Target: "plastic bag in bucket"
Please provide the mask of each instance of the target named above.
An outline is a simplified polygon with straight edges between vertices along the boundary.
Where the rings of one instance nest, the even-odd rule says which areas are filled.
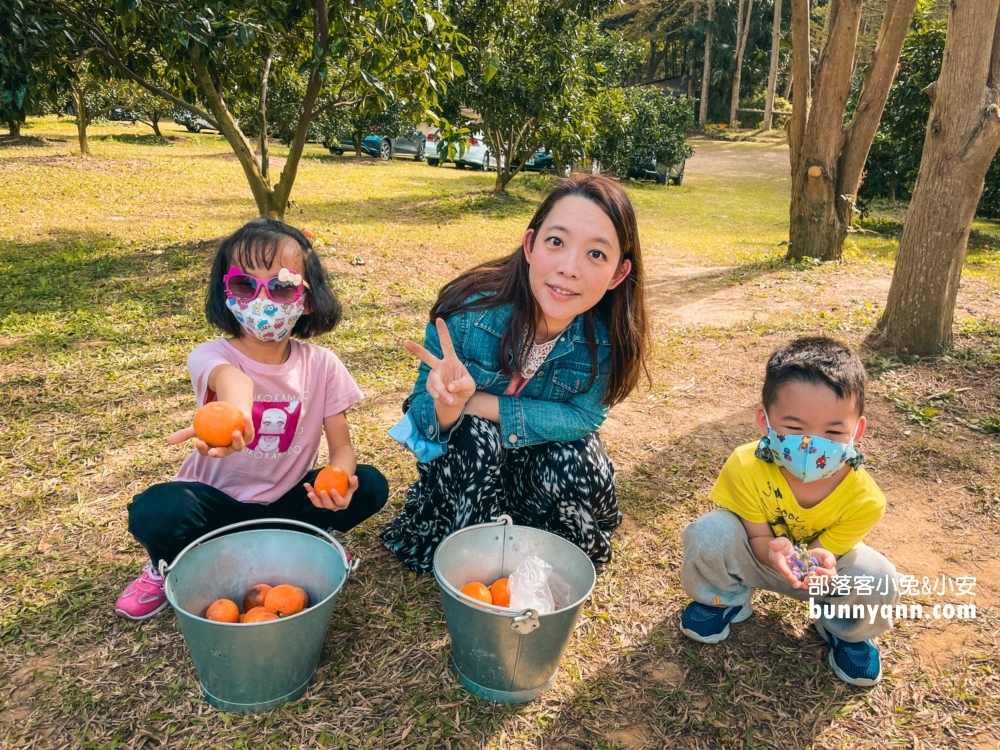
[[[476,696],[495,701],[515,703],[532,700],[554,683],[559,664],[583,606],[596,581],[596,572],[590,559],[574,544],[552,533],[514,524],[509,516],[501,516],[495,522],[468,527],[455,532],[442,541],[435,552],[433,570],[440,590],[453,650],[453,665],[462,685]],[[549,563],[570,586],[570,605],[548,614],[539,614],[534,610],[506,611],[483,604],[478,606],[460,594],[461,587],[471,581],[490,582],[508,575],[528,556],[536,556]]]

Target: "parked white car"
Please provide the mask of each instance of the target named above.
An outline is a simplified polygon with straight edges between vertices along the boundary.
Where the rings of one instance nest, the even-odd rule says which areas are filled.
[[[477,132],[471,136],[467,147],[464,153],[456,154],[454,161],[457,169],[468,168],[483,171],[497,168],[497,160],[484,140],[481,132]],[[445,159],[443,154],[439,154],[438,147],[441,142],[436,129],[427,134],[424,154],[429,166],[439,166]]]

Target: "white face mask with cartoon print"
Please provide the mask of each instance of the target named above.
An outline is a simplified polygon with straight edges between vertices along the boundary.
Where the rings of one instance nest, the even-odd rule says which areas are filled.
[[[288,336],[298,320],[304,313],[304,297],[294,302],[278,304],[269,299],[264,293],[251,300],[226,299],[227,306],[247,333],[261,341],[274,342],[282,341]]]

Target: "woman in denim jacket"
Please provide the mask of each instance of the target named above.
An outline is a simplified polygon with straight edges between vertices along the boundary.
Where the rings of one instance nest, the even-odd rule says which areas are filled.
[[[616,501],[614,469],[596,432],[613,406],[626,398],[645,371],[649,344],[639,241],[633,208],[621,187],[607,178],[589,175],[558,181],[541,202],[516,252],[467,271],[444,287],[431,311],[423,346],[407,341],[404,346],[422,361],[413,391],[403,404],[405,416],[389,433],[417,455],[419,479],[408,489],[404,511],[383,532],[382,541],[405,565],[417,571],[430,571],[435,547],[453,531],[506,512],[518,523],[550,531],[573,541],[597,563],[611,559],[610,533],[622,520]]]

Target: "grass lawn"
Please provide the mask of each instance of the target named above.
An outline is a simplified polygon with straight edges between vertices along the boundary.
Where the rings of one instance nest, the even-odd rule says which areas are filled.
[[[999,567],[994,551],[1000,516],[1000,224],[977,221],[959,297],[955,348],[947,356],[915,363],[867,354],[872,383],[865,453],[890,509],[867,541],[930,587],[906,603],[964,603],[968,598],[933,592],[934,581],[975,575],[977,619],[904,621],[881,640],[885,679],[873,690],[851,689],[834,676],[802,606],[758,592],[752,617],[719,646],[695,645],[676,629],[685,598],[679,580],[682,526],[711,508],[707,493],[730,450],[756,437],[752,419],[766,355],[789,336],[824,331],[859,345],[884,306],[900,230],[901,208],[882,205],[849,240],[844,263],[791,267],[781,262],[787,233],[787,150],[782,145],[697,141],[681,188],[631,183],[627,189],[638,210],[655,334],[653,381],[613,411],[601,434],[616,466],[624,523],[568,649],[554,689],[526,706],[498,706],[469,696],[451,675],[448,635],[433,578],[409,574],[379,547],[377,534],[398,510],[415,470],[412,458],[386,435],[416,374],[415,360],[399,346],[405,336],[419,339],[435,292],[461,269],[514,248],[549,178],[518,176],[503,200],[489,196],[494,176],[398,160],[386,163],[307,148],[286,220],[313,230],[347,312],[341,327],[317,341],[337,352],[368,396],[351,418],[358,459],[379,466],[391,481],[390,507],[346,538],[363,563],[338,602],[315,683],[303,699],[262,716],[220,714],[205,703],[173,613],[136,625],[114,617],[113,600],[142,566],[143,554],[126,529],[126,505],[134,494],[173,475],[189,448],[166,446],[165,435],[190,422],[195,405],[184,362],[192,346],[215,336],[201,313],[210,263],[219,240],[256,214],[242,171],[222,138],[167,125],[160,143],[141,124],[91,127],[92,159],[79,158],[71,121],[31,121],[19,141],[0,138],[0,642],[0,748],[294,747],[389,748],[1000,748]]]

